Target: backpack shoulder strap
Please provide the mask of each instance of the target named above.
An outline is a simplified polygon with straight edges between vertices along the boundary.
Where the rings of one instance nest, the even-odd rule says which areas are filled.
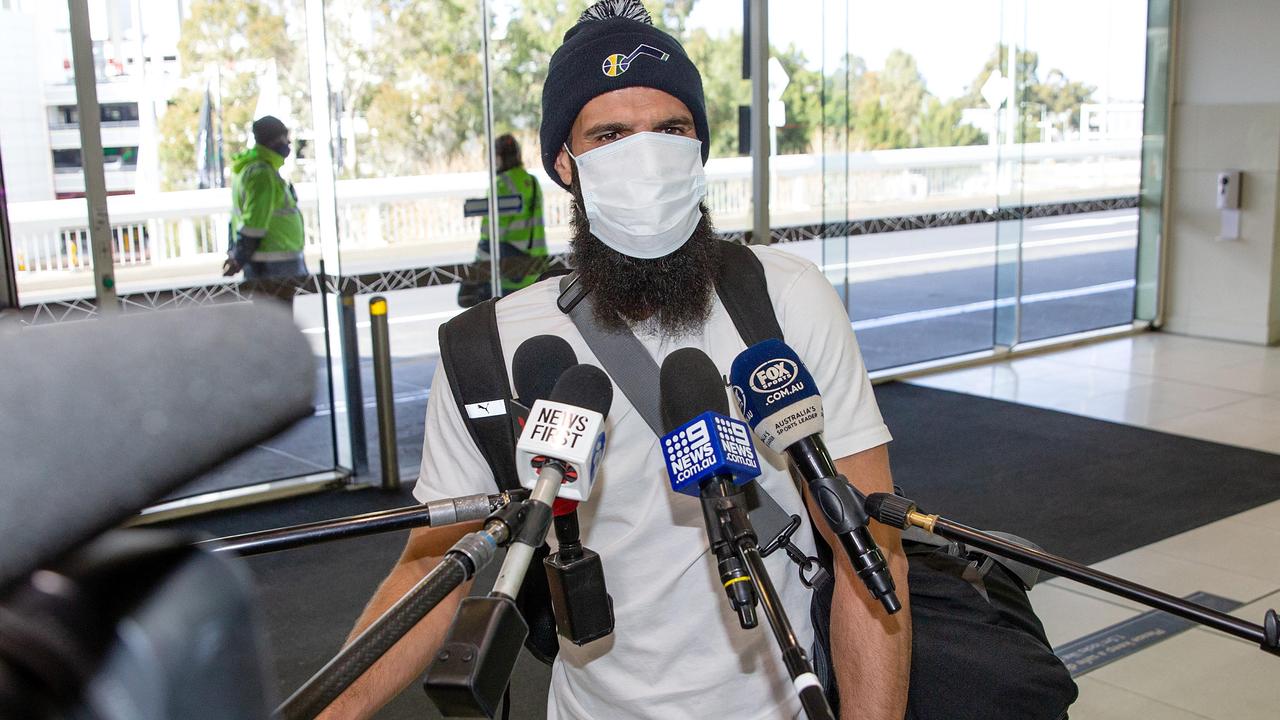
[[[722,257],[721,270],[716,282],[716,292],[740,335],[748,347],[767,339],[783,339],[783,335],[767,291],[767,280],[763,266],[756,254],[747,246],[728,241],[722,241],[721,251]]]
[[[493,473],[499,490],[512,490],[520,487],[515,462],[515,442],[508,410],[511,399],[509,378],[505,365],[497,324],[495,308],[496,300],[487,300],[468,309],[441,326],[439,333],[440,356],[464,424]]]

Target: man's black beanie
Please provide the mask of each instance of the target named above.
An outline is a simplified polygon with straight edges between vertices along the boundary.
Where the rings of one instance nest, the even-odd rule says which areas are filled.
[[[543,90],[540,137],[543,166],[551,179],[567,189],[554,168],[555,160],[582,108],[595,97],[620,88],[647,87],[663,91],[682,101],[691,112],[697,137],[702,143],[702,157],[704,164],[708,158],[710,142],[702,83],[699,72],[676,39],[647,22],[624,17],[590,18],[593,12],[618,12],[618,6],[634,8],[647,20],[647,15],[637,3],[602,0],[586,12],[581,20],[565,34],[563,43],[552,56]]]

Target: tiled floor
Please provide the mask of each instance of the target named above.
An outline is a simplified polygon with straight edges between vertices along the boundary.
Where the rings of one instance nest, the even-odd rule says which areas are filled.
[[[1063,351],[912,379],[916,384],[1002,399],[1280,454],[1280,348],[1269,348],[1156,333],[1149,333]],[[1269,720],[1280,717],[1280,657],[1268,656],[1246,642],[1206,629],[1191,629],[1078,677],[1081,696],[1070,712],[1072,720],[1166,719]],[[1232,613],[1257,624],[1268,607],[1280,608],[1280,502],[1274,502],[1103,561],[1096,568],[1181,596],[1203,590],[1245,604]],[[1056,578],[1032,590],[1032,599],[1055,647],[1143,613],[1144,606]]]

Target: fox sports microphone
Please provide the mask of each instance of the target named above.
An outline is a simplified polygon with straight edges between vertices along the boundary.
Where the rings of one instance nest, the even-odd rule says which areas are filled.
[[[732,365],[730,376],[735,396],[747,421],[765,445],[776,452],[785,452],[798,468],[831,529],[839,538],[857,573],[871,594],[891,614],[901,609],[894,582],[883,556],[867,528],[868,521],[861,494],[838,472],[821,438],[824,422],[821,398],[813,378],[796,353],[780,340],[768,339],[741,352]]]
[[[660,379],[660,405],[665,433],[661,440],[664,458],[673,491],[702,497],[704,483],[716,483],[722,477],[737,486],[748,483],[761,473],[746,426],[727,416],[729,408],[721,377],[710,359],[696,349],[680,349],[669,355],[662,365]],[[704,518],[712,550],[716,557],[722,585],[743,629],[755,627],[758,623],[755,611],[757,596],[745,566],[727,538],[723,537],[719,520],[704,501]]]
[[[614,618],[599,554],[582,545],[576,500],[557,498],[553,504],[553,524],[559,550],[543,559],[548,591],[558,633],[574,643],[581,645],[608,635],[613,632]],[[557,379],[570,367],[577,364],[576,354],[566,340],[555,335],[539,335],[527,340],[519,346],[513,358],[512,374],[521,413],[511,413],[518,424],[517,436],[521,433],[528,416],[528,408],[538,400],[547,399]]]

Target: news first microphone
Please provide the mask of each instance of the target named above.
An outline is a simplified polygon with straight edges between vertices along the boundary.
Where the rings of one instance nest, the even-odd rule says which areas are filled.
[[[805,480],[829,527],[840,540],[857,574],[873,597],[892,615],[901,609],[894,582],[883,556],[867,527],[869,521],[861,494],[837,471],[821,437],[824,419],[821,397],[812,376],[792,349],[780,340],[770,338],[741,352],[732,364],[730,378],[735,397],[746,419],[762,442],[773,451],[787,454]]]
[[[614,627],[614,617],[599,555],[582,544],[577,511],[578,500],[557,498],[553,505],[553,524],[559,550],[543,560],[557,632],[574,644],[582,645],[611,634]],[[571,346],[561,336],[539,335],[525,341],[516,349],[512,364],[512,377],[519,402],[514,404],[521,412],[512,412],[516,437],[522,435],[529,416],[529,407],[550,396],[555,383],[568,368],[578,363]],[[590,485],[577,490],[590,494]],[[553,648],[543,652],[555,652]]]
[[[531,496],[524,506],[493,589],[488,596],[463,598],[449,631],[427,673],[424,689],[445,716],[494,716],[529,630],[514,603],[535,550],[543,543],[551,521],[553,502],[567,476],[585,479],[588,489],[605,447],[604,419],[612,401],[612,383],[600,368],[578,364],[565,371],[556,382],[549,400],[535,401],[517,444],[517,456],[523,464],[536,461]]]

